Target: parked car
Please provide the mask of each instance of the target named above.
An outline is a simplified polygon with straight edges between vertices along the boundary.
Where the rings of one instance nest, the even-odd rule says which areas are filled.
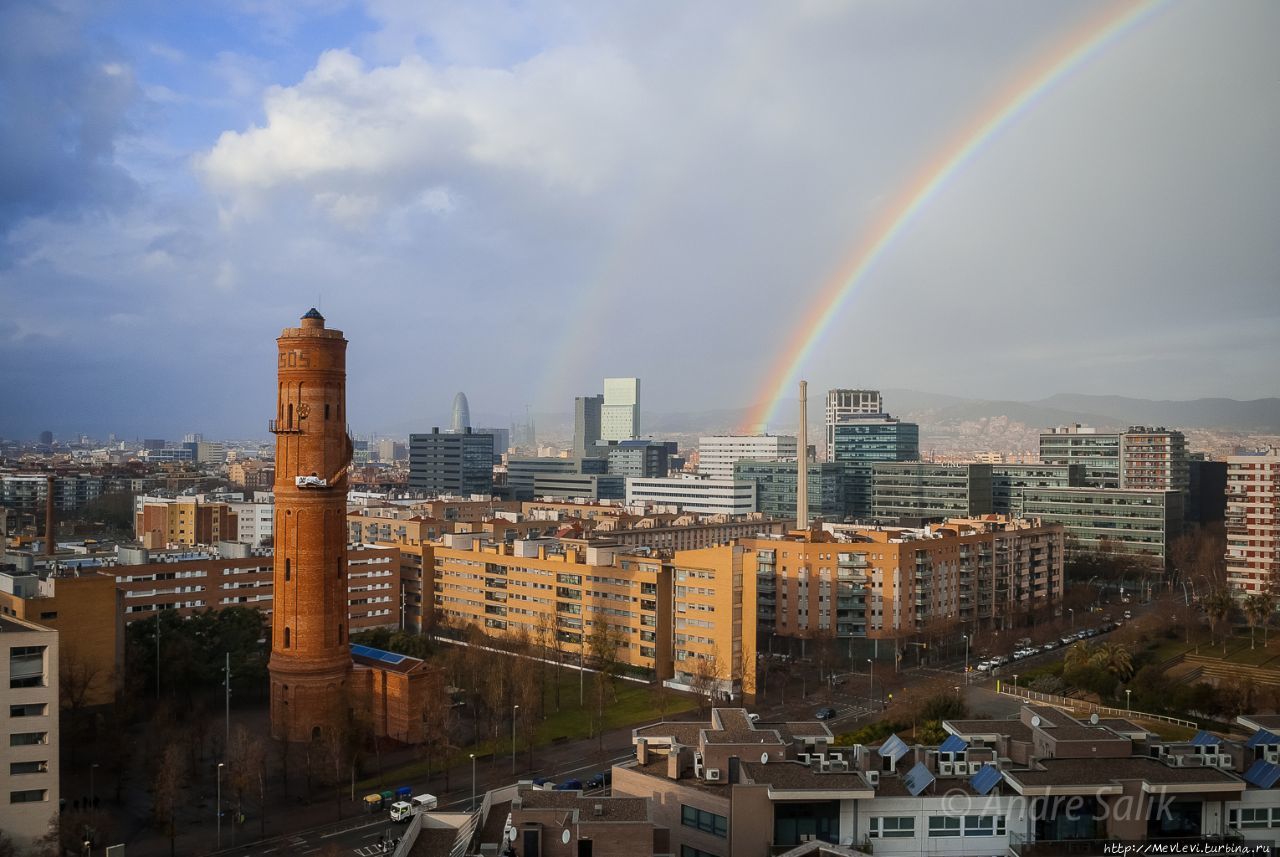
[[[554,786],[554,790],[560,791],[579,790],[583,790],[583,784],[580,780],[574,779],[568,779]]]
[[[836,709],[829,707],[825,707],[818,710],[815,714],[815,719],[824,720],[834,719],[837,715]]]
[[[605,787],[611,783],[611,772],[607,771],[601,771],[593,775],[586,781],[585,786],[588,789],[597,789]]]
[[[1069,635],[1067,636],[1063,636],[1059,641],[1061,645],[1066,646],[1076,641],[1074,635]]]
[[[1050,642],[1045,644],[1041,648],[1041,652],[1047,652],[1052,651],[1058,647],[1058,642]]]
[[[977,670],[983,672],[989,671],[993,668],[993,664],[989,661],[984,660],[977,664]]]
[[[757,713],[752,712],[747,715],[750,722],[755,723],[759,722],[761,716]]]

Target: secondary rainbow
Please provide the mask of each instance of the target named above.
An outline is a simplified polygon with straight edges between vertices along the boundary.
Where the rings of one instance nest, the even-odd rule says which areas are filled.
[[[1120,3],[1102,16],[1073,31],[1023,75],[970,124],[900,192],[834,277],[825,285],[789,341],[783,355],[767,379],[762,402],[750,412],[745,430],[754,431],[767,424],[793,386],[798,372],[849,295],[866,277],[896,240],[961,167],[973,158],[996,134],[1062,80],[1153,13],[1165,0]]]

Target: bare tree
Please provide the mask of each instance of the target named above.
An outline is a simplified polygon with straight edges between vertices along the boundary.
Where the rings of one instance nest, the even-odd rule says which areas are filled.
[[[242,725],[237,725],[231,736],[231,742],[227,756],[228,782],[236,798],[236,811],[235,816],[237,820],[243,815],[243,799],[246,791],[257,786],[263,801],[261,809],[265,815],[264,774],[266,749],[261,738],[251,733]],[[233,823],[233,844],[235,827]]]
[[[559,635],[555,617],[551,611],[540,611],[537,616],[535,636],[545,651],[550,646],[550,654],[554,659],[556,666],[554,685],[555,695],[555,706],[558,713],[561,709],[561,678],[564,662],[564,645]]]
[[[691,688],[697,697],[700,713],[705,713],[708,701],[719,686],[721,665],[717,647],[713,645],[711,651],[705,655],[696,658],[691,676]]]
[[[182,793],[187,778],[184,754],[181,745],[176,741],[171,741],[164,747],[153,783],[153,817],[157,825],[169,838],[171,857],[176,854],[176,816]]]

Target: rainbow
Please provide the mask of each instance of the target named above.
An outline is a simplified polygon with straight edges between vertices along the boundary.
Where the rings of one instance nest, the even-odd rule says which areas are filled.
[[[792,387],[801,368],[851,293],[861,284],[892,245],[961,168],[1013,120],[1073,72],[1101,52],[1151,14],[1167,0],[1138,0],[1108,6],[1107,12],[1070,33],[996,99],[931,160],[896,197],[835,275],[824,285],[792,336],[765,384],[763,401],[749,412],[745,431],[759,430],[769,422]]]

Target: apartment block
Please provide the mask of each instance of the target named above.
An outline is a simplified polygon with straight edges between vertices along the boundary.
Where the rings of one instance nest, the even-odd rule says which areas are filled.
[[[798,462],[794,459],[790,461],[772,461],[740,460],[733,466],[733,480],[754,483],[756,488],[757,510],[768,517],[795,521],[797,512]],[[842,522],[846,514],[845,488],[846,478],[844,465],[830,462],[813,462],[808,464],[808,507],[810,517]]]
[[[1280,582],[1280,451],[1271,449],[1263,453],[1230,457],[1227,462],[1227,550],[1226,559],[1228,579],[1232,588],[1242,595],[1271,590]]]
[[[798,456],[798,446],[796,437],[791,435],[721,435],[700,437],[698,451],[698,473],[711,478],[726,479],[734,478],[734,465],[740,461],[759,461],[796,460]]]
[[[1041,463],[1059,465],[1084,464],[1084,485],[1096,488],[1121,488],[1121,440],[1118,432],[1099,432],[1094,428],[1076,424],[1069,426],[1061,426],[1044,430],[1039,437],[1039,453]]]
[[[205,502],[193,496],[174,497],[152,496],[135,497],[135,538],[148,547],[154,549],[183,545],[188,546],[213,544],[225,540],[230,541],[237,540],[239,535],[238,517],[228,503],[219,501]]]
[[[921,529],[828,525],[827,532],[799,533],[742,542],[751,552],[759,590],[759,618],[762,632],[783,636],[888,639],[909,636],[941,623],[977,628],[1006,627],[1017,615],[1048,606],[1064,596],[1064,528],[1034,520],[990,516],[978,519],[954,519]]]
[[[122,593],[125,622],[144,620],[160,611],[176,611],[185,617],[199,610],[241,606],[272,614],[274,558],[272,549],[225,542],[213,547],[183,552],[153,552],[139,548],[118,548],[118,558],[99,570],[113,580]],[[400,622],[400,554],[396,547],[361,547],[348,550],[346,571],[349,625],[352,632],[376,627],[398,627]]]
[[[1186,441],[1182,432],[1159,427],[1133,426],[1121,436],[1121,464],[1120,487],[1135,490],[1154,490],[1187,492],[1189,488],[1189,468]]]
[[[909,525],[955,517],[971,517],[993,513],[992,464],[933,464],[921,462],[885,462],[873,464],[872,515],[877,520],[902,522]]]
[[[37,566],[29,555],[10,556],[24,561],[20,567],[9,565],[0,569],[0,616],[39,625],[59,634],[62,670],[75,684],[67,688],[77,705],[95,706],[114,703],[119,682],[123,674],[125,640],[122,596],[111,579],[99,575],[91,567],[80,571],[69,562],[60,562],[56,571]]]
[[[0,742],[0,830],[12,837],[20,855],[46,835],[59,809],[60,794],[59,761],[59,634],[38,624],[0,615],[0,686],[4,702],[0,710],[0,721],[4,727]]]
[[[1180,491],[1150,491],[1083,487],[1029,488],[1023,490],[1023,514],[1062,524],[1066,532],[1068,557],[1080,552],[1096,552],[1106,544],[1154,568],[1164,568],[1168,560],[1169,546],[1182,531],[1185,497]]]
[[[460,433],[443,433],[435,426],[429,434],[411,434],[409,440],[409,488],[427,495],[490,495],[493,489],[493,436],[473,433],[469,428]]]
[[[710,514],[744,515],[756,511],[756,487],[754,483],[740,480],[699,478],[687,476],[658,479],[628,479],[626,486],[626,504],[648,503],[677,508],[683,511]]]

